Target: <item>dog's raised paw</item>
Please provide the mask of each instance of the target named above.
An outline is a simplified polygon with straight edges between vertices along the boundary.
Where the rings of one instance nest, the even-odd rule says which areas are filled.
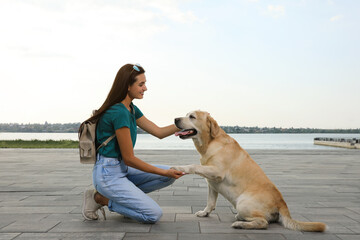
[[[176,170],[178,171],[181,171],[187,173],[189,173],[187,170],[186,166],[174,166],[170,168]]]
[[[209,213],[205,211],[199,211],[194,214],[198,217],[208,217],[209,215]]]
[[[180,167],[178,166],[174,166],[169,169],[173,169],[178,171],[182,171],[184,170]]]
[[[238,221],[234,222],[231,226],[231,227],[236,228],[244,228],[244,222],[242,221]]]

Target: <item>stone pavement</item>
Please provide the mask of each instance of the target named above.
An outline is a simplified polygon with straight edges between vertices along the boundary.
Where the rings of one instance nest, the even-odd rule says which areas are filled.
[[[244,230],[230,228],[235,216],[235,210],[223,197],[219,197],[216,210],[207,218],[197,218],[193,213],[205,207],[207,195],[207,185],[204,179],[195,175],[186,175],[175,182],[172,186],[149,194],[162,207],[164,214],[157,224],[141,224],[115,213],[107,212],[108,220],[84,221],[81,215],[82,192],[92,185],[91,176],[91,165],[80,165],[76,149],[47,150],[43,149],[28,150],[24,149],[0,149],[0,239],[145,239],[149,240],[196,239],[300,239],[332,240],[336,239],[351,240],[360,239],[360,150],[337,149],[323,150],[250,150],[249,153],[281,191],[288,205],[294,219],[302,221],[323,221],[331,228],[325,233],[306,233],[288,230],[276,223],[270,225],[267,230]],[[194,151],[176,151],[138,150],[136,155],[147,162],[174,165],[198,163],[198,154]]]

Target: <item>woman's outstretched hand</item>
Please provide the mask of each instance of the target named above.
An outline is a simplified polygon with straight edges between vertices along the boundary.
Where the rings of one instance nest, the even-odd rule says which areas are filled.
[[[166,176],[169,177],[177,179],[181,177],[187,173],[173,169],[168,169],[166,173]]]

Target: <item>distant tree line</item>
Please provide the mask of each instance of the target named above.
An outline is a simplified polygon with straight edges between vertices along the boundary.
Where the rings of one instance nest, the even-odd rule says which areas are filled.
[[[329,129],[307,128],[280,128],[272,127],[274,128],[264,127],[251,127],[229,126],[221,126],[224,131],[228,133],[349,133],[356,134],[360,133],[360,128],[356,129]],[[76,133],[78,130],[81,123],[67,123],[63,124],[59,123],[51,124],[46,122],[43,124],[34,124],[4,123],[0,123],[0,132],[43,132],[66,133]],[[145,133],[142,129],[138,129],[138,133]]]
[[[0,132],[44,132],[65,133],[71,133],[78,132],[79,127],[81,123],[67,123],[63,124],[59,123],[51,124],[46,122],[43,124],[32,124],[6,123],[0,123]]]
[[[223,128],[226,133],[351,133],[355,134],[360,133],[360,128],[356,129],[329,129],[309,128],[281,128],[271,127],[273,128],[265,127],[250,127],[228,126],[221,126],[222,130]]]

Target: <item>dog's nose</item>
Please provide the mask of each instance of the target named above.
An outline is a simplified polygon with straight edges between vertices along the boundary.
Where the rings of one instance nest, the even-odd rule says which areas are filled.
[[[176,125],[180,120],[180,118],[175,118],[175,122],[174,120],[175,124]]]

